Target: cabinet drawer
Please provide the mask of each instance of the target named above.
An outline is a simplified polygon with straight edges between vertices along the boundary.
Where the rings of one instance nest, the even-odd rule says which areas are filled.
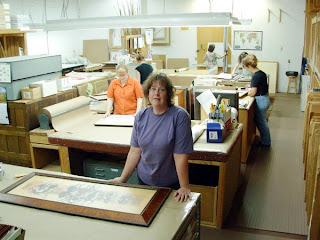
[[[90,159],[86,159],[85,161],[84,159],[84,176],[106,180],[121,176],[123,169],[124,165],[125,164],[120,162],[100,161]],[[136,171],[135,170],[127,182],[128,183],[134,184],[138,184],[138,179]]]

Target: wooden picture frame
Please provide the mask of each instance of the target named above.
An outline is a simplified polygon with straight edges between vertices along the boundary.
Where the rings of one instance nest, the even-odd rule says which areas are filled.
[[[172,189],[146,186],[123,184],[107,184],[105,180],[91,179],[86,179],[82,177],[70,176],[33,172],[0,192],[0,201],[19,205],[63,213],[111,221],[144,226],[149,226],[170,193]]]
[[[122,43],[122,38],[123,34],[122,33],[122,29],[109,29],[109,36],[110,50],[112,50],[121,49],[123,44]]]
[[[154,28],[153,31],[153,41],[152,45],[157,46],[170,45],[170,29],[169,27],[165,27],[163,28]]]

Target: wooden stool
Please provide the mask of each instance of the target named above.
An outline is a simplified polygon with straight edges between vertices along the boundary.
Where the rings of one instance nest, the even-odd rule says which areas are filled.
[[[291,83],[294,82],[294,91],[296,95],[296,84],[297,76],[288,76],[288,80],[287,93],[288,94],[290,86]]]
[[[288,76],[287,94],[288,94],[291,82],[294,82],[294,89],[295,95],[297,90],[296,89],[298,72],[292,71],[287,71],[286,74],[286,76]]]

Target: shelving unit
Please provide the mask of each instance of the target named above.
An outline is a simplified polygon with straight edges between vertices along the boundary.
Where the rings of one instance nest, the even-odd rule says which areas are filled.
[[[311,80],[311,89],[308,90],[306,98],[306,102],[304,126],[303,147],[303,159],[305,170],[305,197],[307,217],[309,228],[308,239],[313,240],[320,240],[320,179],[320,151],[319,147],[320,137],[320,94],[317,90],[320,86],[320,4],[320,0],[306,0],[306,24],[304,57],[309,58],[309,69],[308,74],[310,74]]]
[[[15,29],[2,29],[4,30],[0,30],[0,56],[1,58],[6,57],[19,56],[19,47],[23,49],[24,56],[25,55],[27,55],[27,44],[26,33],[31,32],[33,31],[22,31]]]

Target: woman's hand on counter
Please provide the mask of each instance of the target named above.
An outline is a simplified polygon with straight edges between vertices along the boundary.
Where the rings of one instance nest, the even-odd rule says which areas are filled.
[[[175,196],[177,201],[180,202],[184,202],[188,200],[189,199],[191,199],[191,192],[189,188],[186,188],[182,187],[180,188],[176,191],[174,196]]]
[[[117,184],[120,183],[124,183],[121,178],[122,177],[117,177],[117,178],[106,180],[107,183]]]

